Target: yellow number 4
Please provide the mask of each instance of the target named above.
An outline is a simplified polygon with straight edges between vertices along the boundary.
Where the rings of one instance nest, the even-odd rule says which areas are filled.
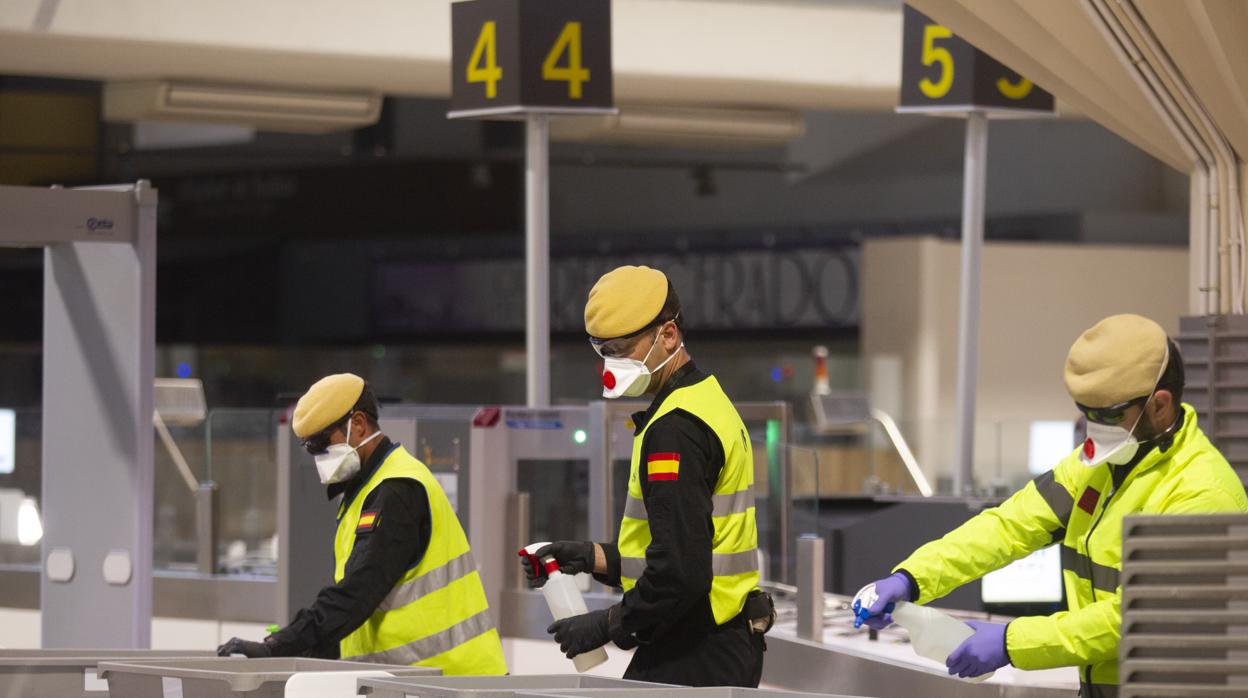
[[[486,21],[483,26],[477,40],[467,66],[467,83],[485,82],[486,99],[494,99],[497,95],[497,82],[501,80],[503,75],[501,67],[497,65],[496,48],[496,23],[492,21]]]
[[[581,22],[568,22],[545,59],[542,69],[542,79],[550,81],[567,81],[569,98],[574,99],[582,99],[582,83],[590,80],[590,71],[582,66]],[[567,67],[558,67],[559,58],[565,53],[567,54]]]

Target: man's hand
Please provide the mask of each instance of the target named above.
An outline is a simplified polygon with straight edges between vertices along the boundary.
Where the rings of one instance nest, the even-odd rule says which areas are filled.
[[[854,598],[853,609],[855,614],[854,627],[858,628],[864,623],[873,630],[881,630],[893,623],[890,605],[900,601],[912,601],[909,579],[899,571],[887,577],[862,588]],[[866,616],[862,613],[862,609],[866,609]]]
[[[265,658],[273,656],[271,647],[263,642],[248,641],[235,637],[224,644],[219,646],[217,650],[218,656],[225,657],[241,654],[249,658]]]
[[[964,678],[973,678],[992,672],[1010,663],[1006,643],[1006,624],[975,621],[967,621],[967,625],[975,629],[975,633],[964,641],[946,660],[949,674]]]
[[[535,554],[540,559],[553,555],[562,572],[566,574],[575,574],[593,571],[595,567],[596,547],[592,541],[558,541],[538,549]],[[532,588],[538,588],[544,585],[546,580],[545,574],[537,574],[531,561],[526,555],[520,558],[528,585]]]
[[[603,609],[557,621],[547,628],[547,632],[553,635],[561,650],[570,659],[578,655],[601,647],[609,641],[608,631],[609,610]]]

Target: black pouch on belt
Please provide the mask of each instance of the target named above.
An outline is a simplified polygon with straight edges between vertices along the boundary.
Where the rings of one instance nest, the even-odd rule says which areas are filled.
[[[743,614],[747,621],[751,633],[760,635],[768,632],[773,625],[776,618],[776,612],[771,595],[756,588],[748,594],[743,610]]]

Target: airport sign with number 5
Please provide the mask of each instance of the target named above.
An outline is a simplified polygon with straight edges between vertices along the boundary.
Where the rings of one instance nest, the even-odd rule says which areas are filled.
[[[1054,108],[1053,96],[982,51],[955,35],[946,27],[907,5],[904,9],[902,81],[898,111],[923,112],[957,111],[1052,112]]]

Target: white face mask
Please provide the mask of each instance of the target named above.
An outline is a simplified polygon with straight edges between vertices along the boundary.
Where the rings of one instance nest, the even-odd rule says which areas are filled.
[[[329,445],[326,452],[314,456],[321,483],[327,485],[347,481],[353,477],[359,472],[361,465],[357,449],[381,435],[380,430],[352,448],[349,442],[351,430],[350,423],[350,416],[346,426],[347,440],[343,443]]]
[[[1140,443],[1133,433],[1144,413],[1143,410],[1130,431],[1122,427],[1102,424],[1090,421],[1086,422],[1087,438],[1082,448],[1080,460],[1085,466],[1095,467],[1105,463],[1116,465],[1123,465],[1129,462],[1137,453]]]
[[[1134,434],[1136,428],[1146,413],[1169,360],[1168,344],[1162,363],[1162,369],[1153,388],[1131,428],[1127,429],[1121,426],[1103,424],[1086,419],[1086,430],[1087,436],[1080,454],[1080,462],[1088,467],[1095,467],[1105,463],[1116,465],[1125,465],[1135,457],[1141,444]]]
[[[603,398],[616,399],[622,397],[637,397],[643,395],[649,387],[654,372],[661,370],[684,346],[683,341],[678,348],[653,370],[649,368],[645,362],[653,351],[662,332],[659,332],[643,360],[615,357],[604,357],[603,382]]]

